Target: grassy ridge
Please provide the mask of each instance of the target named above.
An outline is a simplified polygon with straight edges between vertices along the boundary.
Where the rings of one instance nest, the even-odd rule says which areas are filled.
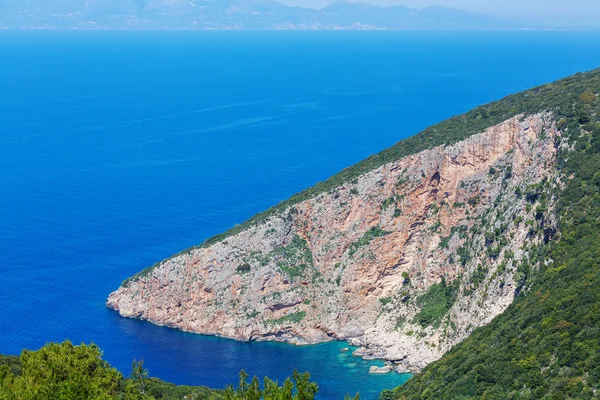
[[[387,149],[343,170],[325,181],[319,183],[260,213],[223,233],[210,238],[200,245],[189,248],[176,255],[185,254],[193,250],[212,245],[281,213],[298,203],[318,196],[355,179],[362,175],[386,164],[437,146],[454,144],[519,114],[531,114],[546,110],[552,110],[564,104],[565,95],[578,97],[573,87],[581,86],[581,82],[597,79],[600,74],[600,69],[582,74],[578,74],[559,81],[534,88],[476,108],[468,113],[450,118],[398,143]],[[135,275],[123,282],[125,286],[131,282],[148,275],[160,262]]]
[[[495,319],[487,326],[477,329],[471,336],[402,387],[382,393],[381,399],[596,399],[600,383],[600,278],[600,100],[596,97],[600,91],[600,78],[597,70],[591,73],[569,78],[554,85],[560,91],[551,91],[544,94],[548,108],[554,112],[563,133],[562,142],[559,153],[558,167],[567,185],[557,195],[559,199],[557,210],[559,232],[555,239],[539,251],[546,261],[529,291],[519,296],[506,312]]]

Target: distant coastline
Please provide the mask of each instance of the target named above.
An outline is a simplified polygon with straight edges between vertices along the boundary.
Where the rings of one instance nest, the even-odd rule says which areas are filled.
[[[0,8],[0,29],[86,29],[109,30],[468,30],[514,30],[537,29],[541,28],[486,15],[438,6],[427,7],[420,9],[401,6],[382,7],[361,3],[353,3],[343,0],[335,2],[320,10],[300,7],[291,7],[275,1],[253,0],[224,0],[214,3],[195,0],[167,5],[164,1],[150,0],[143,4],[130,0],[109,4],[91,0],[84,6],[75,6],[64,1],[57,1],[50,5],[42,0],[33,0],[27,3],[16,0],[6,0]]]

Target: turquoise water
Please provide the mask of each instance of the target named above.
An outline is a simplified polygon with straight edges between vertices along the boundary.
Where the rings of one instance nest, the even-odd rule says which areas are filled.
[[[120,317],[103,306],[107,295],[131,274],[227,228],[354,163],[438,121],[514,92],[600,65],[600,35],[596,33],[540,32],[415,33],[405,32],[239,33],[205,32],[0,32],[0,280],[4,286],[0,294],[0,353],[17,353],[23,348],[37,348],[49,341],[97,342],[105,352],[105,359],[125,372],[134,358],[144,358],[152,375],[177,383],[221,387],[236,381],[240,369],[281,380],[295,369],[311,372],[320,385],[323,400],[359,391],[372,400],[383,389],[401,385],[408,376],[367,374],[369,364],[339,350],[346,344],[334,343],[303,347],[274,343],[243,343],[188,334]]]

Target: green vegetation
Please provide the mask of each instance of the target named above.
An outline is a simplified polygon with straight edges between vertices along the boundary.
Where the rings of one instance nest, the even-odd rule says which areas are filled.
[[[407,271],[403,271],[401,275],[403,279],[403,285],[409,285],[411,281],[410,280],[410,276],[408,272]]]
[[[470,281],[468,284],[469,288],[465,290],[465,295],[469,295],[473,293],[480,285],[485,279],[487,275],[487,270],[480,264],[478,264],[476,270],[473,271]]]
[[[0,355],[0,377],[4,376],[3,373],[5,374],[9,372],[15,375],[21,375],[21,362],[19,356],[8,356]]]
[[[130,377],[126,378],[102,359],[102,353],[96,345],[85,345],[75,346],[67,341],[61,344],[51,343],[37,351],[24,350],[20,357],[12,356],[0,356],[0,399],[5,400],[178,400],[186,399],[223,400],[312,400],[318,392],[318,385],[310,380],[310,374],[294,372],[291,379],[287,379],[281,386],[275,381],[265,378],[262,387],[256,377],[248,384],[248,376],[243,370],[240,374],[240,381],[237,388],[229,387],[224,390],[215,390],[204,387],[178,386],[149,377],[142,361],[133,361]]]
[[[478,205],[480,201],[480,196],[476,196],[468,199],[468,204],[473,207]]]
[[[379,298],[379,300],[382,305],[382,306],[386,306],[386,305],[391,303],[393,299],[391,298],[393,297],[382,297],[384,298]]]
[[[62,344],[51,344],[35,352],[24,350],[18,360],[20,366],[19,371],[15,371],[15,359],[10,359],[11,365],[1,365],[0,370],[0,398],[13,399],[36,399],[40,400],[63,399],[106,399],[115,398],[121,392],[125,390],[123,377],[117,370],[110,367],[101,357],[101,352],[97,346],[73,346],[69,341]]]
[[[249,376],[242,370],[240,376],[239,383],[237,388],[229,387],[224,391],[224,400],[258,400],[262,399],[267,400],[312,400],[318,392],[318,385],[310,380],[310,373],[305,373],[293,372],[292,379],[286,379],[283,386],[279,386],[278,382],[265,378],[263,382],[263,387],[261,388],[260,381],[255,376],[250,383],[246,382]]]
[[[455,300],[458,290],[459,279],[457,279],[450,285],[447,284],[445,278],[442,278],[441,282],[430,286],[427,292],[417,298],[417,303],[421,308],[420,312],[416,315],[413,322],[420,324],[424,328],[432,325],[434,328],[438,328],[442,319],[447,313],[453,304]]]
[[[465,239],[467,237],[468,227],[465,225],[461,225],[457,226],[452,226],[450,234],[446,237],[442,237],[439,244],[439,248],[443,249],[447,249],[449,247],[449,243],[454,234],[457,233],[461,239]],[[454,204],[458,204],[460,203],[456,203]]]
[[[381,205],[382,212],[384,210],[385,210],[396,203],[396,201],[395,197],[391,197],[386,199],[385,199]]]
[[[470,260],[471,256],[467,246],[466,245],[459,247],[457,250],[457,254],[462,265],[462,266],[466,266],[467,262]]]
[[[306,264],[294,265],[296,264],[291,264],[283,262],[280,262],[276,264],[283,274],[287,276],[292,279],[298,278],[303,276],[306,270],[307,266]]]
[[[443,249],[447,249],[449,245],[450,240],[452,236],[451,234],[450,236],[444,237],[442,237],[439,244],[439,248]]]
[[[518,265],[516,280],[520,281],[537,264],[541,268],[532,278],[529,291],[517,290],[520,294],[509,309],[486,326],[475,330],[471,336],[455,347],[439,361],[431,364],[404,386],[382,394],[382,398],[407,399],[596,399],[600,385],[600,252],[600,103],[596,97],[600,90],[600,69],[589,73],[577,75],[538,89],[514,96],[496,104],[504,110],[515,114],[537,110],[553,111],[562,132],[562,141],[569,145],[559,147],[558,167],[567,187],[555,193],[558,197],[557,213],[559,228],[554,240],[537,248],[527,249],[531,258]],[[543,202],[542,186],[528,188],[522,193],[530,203]],[[546,237],[551,238],[553,232],[544,231]]]
[[[394,328],[395,331],[397,331],[401,330],[404,326],[406,322],[406,318],[401,316],[399,317],[397,317],[396,322]]]
[[[308,244],[304,239],[296,235],[291,243],[286,246],[276,248],[270,253],[268,257],[278,259],[277,266],[283,273],[291,279],[293,279],[305,276],[307,268],[313,268],[313,258],[312,253]]]
[[[250,264],[246,263],[239,265],[236,269],[237,272],[240,273],[246,273],[250,272],[251,268]]]
[[[365,233],[362,237],[355,242],[351,243],[348,249],[348,253],[351,258],[360,248],[361,248],[366,246],[370,244],[372,240],[381,237],[388,235],[391,232],[384,231],[378,226],[372,228]]]
[[[96,345],[85,345],[75,346],[67,341],[61,344],[51,343],[37,351],[24,350],[20,356],[0,356],[0,398],[4,400],[56,400],[116,399],[131,400],[175,399],[191,398],[222,399],[221,391],[214,390],[203,387],[177,386],[154,378],[148,378],[148,372],[143,367],[143,361],[132,363],[131,378],[124,378],[122,374],[102,359],[102,353]]]
[[[297,324],[303,321],[306,316],[306,312],[304,311],[299,311],[301,312],[292,313],[277,319],[273,320],[268,320],[267,322],[272,325],[276,325],[293,324]]]

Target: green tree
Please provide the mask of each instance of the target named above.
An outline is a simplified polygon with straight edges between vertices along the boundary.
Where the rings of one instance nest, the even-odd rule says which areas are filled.
[[[86,345],[74,346],[71,342],[67,341],[61,344],[52,343],[37,351],[24,350],[20,357],[22,371],[20,375],[16,375],[9,371],[4,370],[4,377],[0,391],[0,398],[6,399],[33,400],[81,400],[92,399],[96,400],[113,399],[118,394],[123,377],[116,369],[112,368],[101,358],[102,354],[99,348],[95,345]]]
[[[125,400],[151,400],[155,398],[148,393],[148,370],[144,368],[144,363],[143,359],[139,361],[135,359],[132,364],[131,374],[125,385]]]
[[[143,359],[139,361],[133,360],[132,366],[131,379],[136,383],[139,388],[140,393],[145,394],[146,392],[146,381],[148,377],[148,370],[143,367],[144,363]]]
[[[238,387],[235,389],[231,386],[225,390],[224,397],[227,400],[313,400],[318,392],[318,385],[310,380],[310,373],[301,373],[294,371],[291,381],[288,377],[282,386],[279,386],[278,382],[265,377],[263,389],[260,388],[260,384],[258,378],[254,377],[249,385],[247,381],[249,376],[243,369],[240,373]]]
[[[580,100],[585,104],[589,105],[593,103],[596,99],[596,96],[593,91],[592,91],[588,89],[580,95]]]
[[[294,386],[292,382],[288,379],[284,382],[283,386],[280,387],[276,381],[273,381],[266,377],[264,379],[264,387],[263,396],[265,400],[282,400],[291,399],[293,395]]]
[[[296,396],[292,399],[297,400],[311,400],[315,397],[318,392],[318,386],[315,382],[310,382],[310,375],[308,372],[304,373],[299,373],[296,369],[293,373],[293,378],[296,388]]]

